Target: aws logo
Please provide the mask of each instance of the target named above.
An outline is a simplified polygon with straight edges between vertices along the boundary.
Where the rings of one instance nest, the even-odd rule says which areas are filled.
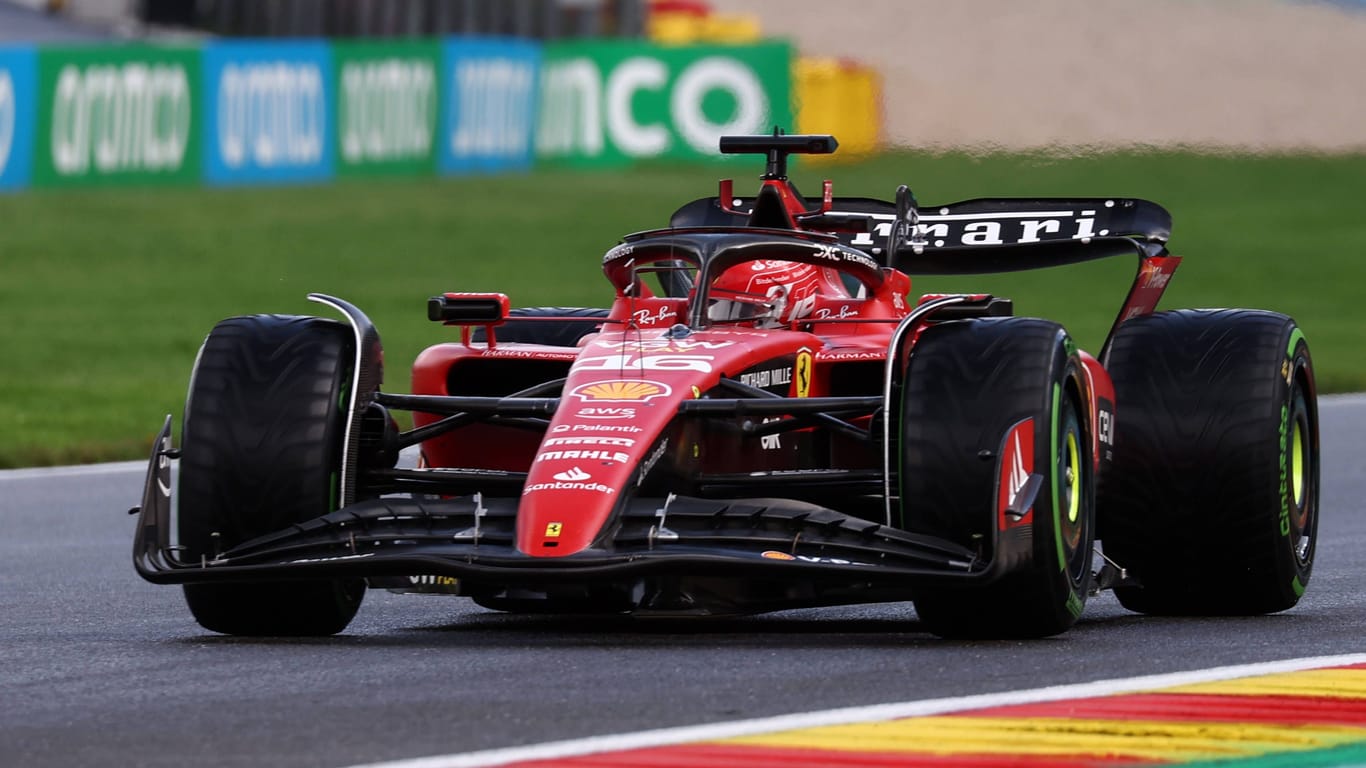
[[[604,381],[580,385],[570,392],[584,401],[647,402],[653,399],[670,395],[672,390],[667,384],[647,380],[619,380],[615,381]]]

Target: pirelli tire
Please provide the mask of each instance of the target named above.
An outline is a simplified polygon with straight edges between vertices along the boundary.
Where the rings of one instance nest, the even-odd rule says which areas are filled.
[[[608,316],[610,310],[602,308],[564,307],[522,307],[509,310],[509,318],[521,318],[495,328],[495,338],[497,342],[526,343],[571,347],[576,346],[583,336],[597,331]],[[472,340],[482,342],[487,338],[483,327],[475,327],[472,333]]]
[[[347,325],[319,318],[275,314],[230,318],[217,324],[205,341],[194,368],[183,422],[178,490],[178,536],[183,558],[193,562],[212,557],[244,541],[333,511],[338,504],[338,473],[343,457],[347,399],[354,362],[354,334]],[[206,629],[230,635],[273,636],[329,635],[342,631],[354,616],[366,591],[363,579],[184,585],[184,594],[194,618]]]
[[[1319,427],[1314,372],[1308,345],[1296,322],[1284,315],[1258,309],[1173,310],[1129,320],[1118,329],[1104,360],[1115,384],[1117,409],[1113,467],[1100,487],[1099,510],[1103,551],[1138,583],[1115,589],[1123,606],[1142,613],[1177,615],[1254,615],[1289,609],[1301,598],[1312,572],[1319,515]]]
[[[945,322],[928,328],[912,350],[904,380],[900,432],[900,497],[906,529],[950,538],[993,558],[1001,577],[982,584],[933,583],[915,591],[914,601],[921,623],[934,634],[955,638],[1028,638],[1055,635],[1072,627],[1084,608],[1090,584],[1094,529],[1095,475],[1082,363],[1071,338],[1060,325],[1040,319],[1012,317]],[[1024,515],[1014,520],[999,512],[1003,492],[1007,498],[1016,454],[1022,457],[1017,478],[1028,474],[1038,493]],[[1030,467],[1022,462],[1026,448],[1033,457]],[[1020,447],[1009,444],[1022,435]]]

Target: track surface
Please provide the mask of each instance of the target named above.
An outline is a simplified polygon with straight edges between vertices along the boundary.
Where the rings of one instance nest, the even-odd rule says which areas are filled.
[[[347,635],[323,641],[241,640],[205,634],[192,622],[176,589],[142,583],[129,563],[133,520],[121,513],[138,499],[142,469],[129,465],[0,473],[0,764],[31,766],[110,765],[335,766],[856,705],[929,699],[1289,658],[1366,652],[1366,525],[1360,505],[1366,488],[1366,396],[1347,396],[1323,400],[1323,525],[1316,569],[1307,597],[1289,613],[1248,619],[1159,619],[1128,614],[1108,595],[1093,600],[1079,625],[1063,637],[1031,642],[946,643],[920,632],[909,605],[799,611],[736,620],[652,623],[501,616],[456,599],[371,593]]]

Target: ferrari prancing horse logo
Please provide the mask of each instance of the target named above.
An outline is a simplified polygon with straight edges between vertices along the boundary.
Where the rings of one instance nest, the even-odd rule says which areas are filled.
[[[809,396],[811,381],[812,354],[804,349],[798,353],[795,364],[795,380],[796,397],[804,398]]]
[[[547,524],[545,531],[544,536],[548,538],[556,538],[560,536],[562,531],[562,523],[558,522],[552,522]]]

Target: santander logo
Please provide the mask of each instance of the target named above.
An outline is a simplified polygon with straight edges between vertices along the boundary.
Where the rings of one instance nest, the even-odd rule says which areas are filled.
[[[582,470],[579,467],[575,466],[563,472],[557,473],[552,477],[556,480],[567,482],[581,482],[590,479],[592,475]]]

